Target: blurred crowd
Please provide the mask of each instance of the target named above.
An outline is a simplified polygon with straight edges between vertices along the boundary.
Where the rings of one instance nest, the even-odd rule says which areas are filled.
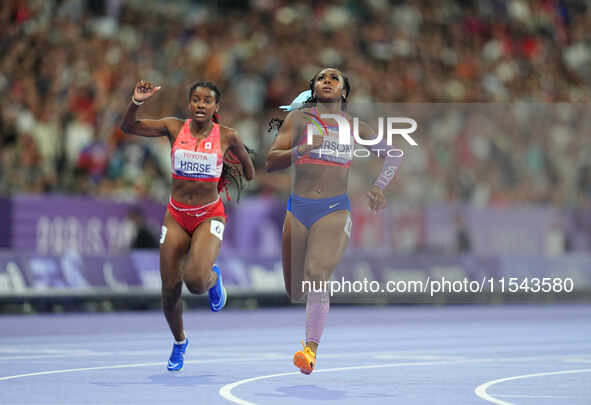
[[[418,128],[418,148],[406,148],[409,164],[402,167],[392,191],[400,202],[412,205],[441,201],[459,201],[482,206],[533,203],[581,207],[591,200],[590,116],[584,107],[591,99],[591,7],[583,1],[533,0],[428,0],[298,1],[267,0],[199,2],[96,0],[4,0],[0,7],[0,194],[29,193],[83,194],[121,200],[148,198],[165,201],[169,191],[169,147],[167,139],[144,139],[123,134],[118,127],[136,82],[142,78],[164,86],[162,90],[139,109],[138,117],[186,116],[189,85],[202,78],[215,82],[222,89],[221,121],[237,129],[246,143],[257,151],[258,174],[248,193],[287,193],[291,184],[287,173],[263,173],[265,151],[273,140],[266,127],[270,118],[283,116],[276,107],[290,102],[322,66],[336,66],[346,73],[353,87],[349,102],[410,103],[473,103],[478,102],[551,103],[563,125],[545,125],[531,113],[529,130],[511,131],[501,125],[484,132],[477,118],[455,123],[451,104],[449,116],[437,118],[447,130]],[[380,166],[376,161],[371,168],[376,175]]]

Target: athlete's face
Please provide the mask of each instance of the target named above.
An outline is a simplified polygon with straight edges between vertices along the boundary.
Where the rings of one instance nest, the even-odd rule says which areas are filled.
[[[190,96],[189,108],[193,119],[199,122],[206,122],[212,119],[213,115],[218,111],[219,105],[216,101],[215,92],[207,87],[197,87]]]
[[[346,92],[344,88],[344,80],[341,72],[336,69],[331,68],[327,68],[318,73],[315,79],[314,86],[314,93],[319,101],[324,102],[334,102],[346,96]]]

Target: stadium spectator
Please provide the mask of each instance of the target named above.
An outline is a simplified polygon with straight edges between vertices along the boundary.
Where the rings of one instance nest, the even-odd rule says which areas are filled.
[[[166,201],[168,152],[166,143],[129,141],[116,129],[130,89],[140,76],[168,85],[145,113],[150,116],[183,115],[186,85],[197,73],[220,84],[227,94],[223,111],[228,121],[238,123],[244,138],[262,152],[271,142],[265,131],[269,118],[277,114],[276,106],[292,100],[319,66],[331,65],[347,71],[356,90],[350,98],[354,101],[409,102],[590,102],[591,8],[587,3],[546,0],[501,2],[485,0],[474,3],[457,0],[432,1],[302,2],[294,3],[281,0],[201,3],[152,1],[6,0],[0,6],[0,193],[85,193],[126,200],[149,197]],[[457,126],[451,113],[440,119],[449,123],[448,133],[425,128],[421,135],[420,152],[415,149],[396,186],[397,201],[408,206],[440,201],[457,201],[482,206],[528,203],[576,207],[586,206],[589,197],[589,145],[581,135],[589,132],[590,126],[584,104],[559,105],[547,116],[557,118],[552,124],[524,115],[517,107],[497,119],[473,118]],[[251,192],[287,194],[289,181],[282,174],[260,174]],[[141,181],[129,181],[130,173],[142,173]],[[25,167],[16,177],[16,166]]]

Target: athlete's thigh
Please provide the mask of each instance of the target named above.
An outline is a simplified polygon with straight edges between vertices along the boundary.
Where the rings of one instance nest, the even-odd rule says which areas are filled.
[[[335,267],[337,266],[345,252],[350,238],[350,233],[351,221],[350,212],[346,210],[340,210],[331,213],[321,218],[314,223],[309,231],[305,261],[304,265],[308,276],[312,274],[317,278],[325,280],[329,279]]]
[[[306,241],[308,230],[291,212],[287,211],[283,226],[282,239],[282,257],[284,280],[286,291],[292,300],[298,300],[302,298],[301,293],[301,283],[304,278],[304,261],[305,257]]]
[[[201,275],[210,271],[218,255],[221,245],[225,224],[225,218],[221,217],[213,217],[206,220],[197,227],[192,236],[189,252],[188,263],[185,267],[185,273],[192,272],[192,275]]]
[[[163,288],[172,288],[178,283],[182,282],[181,262],[189,249],[191,239],[189,235],[175,220],[167,209],[162,226],[160,241],[160,270]]]

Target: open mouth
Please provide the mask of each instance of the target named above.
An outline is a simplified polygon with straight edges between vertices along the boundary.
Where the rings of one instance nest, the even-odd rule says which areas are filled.
[[[197,111],[195,114],[196,117],[198,117],[202,118],[206,116],[205,112],[201,111]]]

